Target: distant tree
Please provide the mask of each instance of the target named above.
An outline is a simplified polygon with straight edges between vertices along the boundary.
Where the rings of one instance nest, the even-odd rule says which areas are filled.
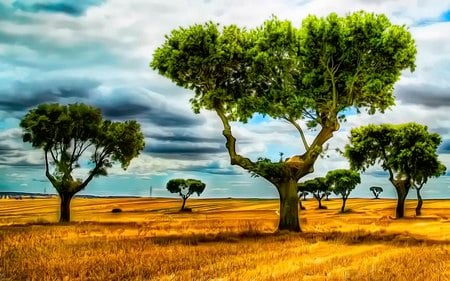
[[[313,195],[313,196],[318,202],[318,209],[326,209],[326,207],[322,205],[322,200],[326,195],[326,194],[329,190],[329,188],[325,178],[323,177],[318,177],[313,179],[305,181],[306,182],[300,183],[302,184],[304,189],[310,191]]]
[[[303,201],[307,200],[306,199],[306,196],[310,194],[310,190],[307,190],[306,187],[303,183],[298,183],[297,186],[297,191],[299,195],[299,198],[303,197]]]
[[[39,148],[44,151],[45,167],[46,176],[58,193],[61,200],[60,205],[60,222],[70,222],[70,203],[74,195],[85,188],[94,177],[107,175],[107,171],[115,162],[119,162],[122,168],[126,169],[133,158],[137,157],[144,146],[144,138],[139,125],[136,121],[115,122],[104,120],[99,109],[85,104],[71,104],[67,105],[53,104],[42,104],[28,112],[19,125],[23,128],[23,141],[31,143],[33,147]],[[90,171],[84,180],[79,178],[75,179],[72,174],[74,170],[81,167],[82,155],[89,155],[89,165]]]
[[[346,145],[344,155],[349,159],[352,169],[363,171],[367,168],[380,162],[382,168],[389,173],[389,179],[395,188],[398,196],[396,211],[396,217],[400,218],[404,217],[404,203],[410,188],[415,187],[417,191],[418,203],[415,214],[420,215],[420,209],[422,205],[422,199],[420,195],[420,190],[430,177],[438,177],[445,173],[446,168],[438,159],[437,148],[441,141],[441,137],[435,133],[429,133],[426,126],[421,125],[414,123],[408,123],[399,125],[384,124],[378,125],[370,125],[352,129],[350,139],[350,144]]]
[[[300,210],[304,210],[306,209],[302,204],[302,197],[305,198],[307,191],[306,192],[305,187],[302,183],[298,183],[297,186],[298,197],[299,205]]]
[[[198,197],[203,192],[206,187],[206,185],[199,180],[193,179],[187,179],[187,180],[177,178],[179,179],[172,179],[166,184],[166,188],[172,193],[178,193],[179,195],[182,199],[182,205],[180,211],[184,211],[185,209],[185,205],[186,201],[193,193],[197,193]]]
[[[341,208],[341,212],[344,213],[345,209],[345,205],[348,198],[351,192],[361,181],[359,173],[355,171],[351,170],[341,169],[336,169],[338,170],[329,171],[326,176],[326,180],[329,185],[331,189],[336,195],[340,195],[342,197],[343,203]]]
[[[299,232],[297,181],[314,171],[314,164],[325,148],[325,144],[339,128],[348,108],[366,109],[369,113],[382,112],[394,103],[393,87],[404,69],[414,69],[416,49],[410,33],[404,26],[393,25],[386,16],[363,12],[357,12],[343,17],[333,13],[323,18],[312,16],[305,17],[300,28],[294,27],[290,21],[283,21],[273,17],[255,29],[247,30],[232,25],[219,28],[218,24],[211,22],[178,28],[167,35],[164,43],[154,51],[151,67],[180,86],[192,90],[194,94],[190,100],[196,114],[202,109],[214,111],[220,119],[231,164],[238,166],[269,181],[278,191],[280,202],[280,216],[278,229]],[[255,161],[238,152],[236,139],[232,132],[232,121],[246,122],[256,114],[261,114],[287,121],[299,135],[299,141],[304,149],[300,154],[274,161],[262,157]],[[309,143],[303,131],[309,128],[317,128],[317,134]]]
[[[370,191],[372,192],[375,197],[375,199],[379,199],[379,195],[383,192],[383,188],[381,187],[376,186],[372,186],[371,188],[370,186]]]
[[[326,191],[325,194],[325,201],[329,201],[329,196],[333,193],[330,191]]]

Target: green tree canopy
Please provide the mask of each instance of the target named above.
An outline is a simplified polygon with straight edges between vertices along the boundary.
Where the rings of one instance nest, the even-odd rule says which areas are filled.
[[[362,12],[357,12],[344,17],[331,14],[326,18],[307,17],[299,28],[293,26],[291,22],[274,17],[266,21],[259,27],[247,31],[231,24],[222,28],[211,22],[173,30],[166,40],[154,53],[150,66],[180,86],[193,90],[195,94],[191,100],[194,111],[198,113],[201,108],[215,111],[222,122],[231,164],[238,165],[254,174],[264,177],[276,187],[280,196],[280,219],[279,228],[299,232],[297,197],[297,181],[313,170],[314,163],[322,151],[324,143],[337,131],[345,109],[351,107],[366,108],[369,113],[382,112],[394,103],[392,92],[394,83],[399,79],[402,70],[409,68],[413,71],[416,51],[414,42],[405,26],[392,25],[385,16]],[[236,120],[245,122],[256,113],[286,120],[299,133],[304,153],[287,158],[283,161],[275,163],[261,156],[255,161],[238,153],[230,122]],[[307,142],[304,129],[319,126],[317,135],[311,143]],[[300,120],[308,122],[306,127],[301,126]]]
[[[46,172],[46,176],[57,191],[61,199],[60,222],[70,222],[70,201],[74,195],[85,188],[95,176],[107,175],[107,170],[116,162],[120,163],[123,169],[127,168],[133,158],[137,157],[144,146],[144,138],[139,125],[136,121],[114,122],[104,120],[99,109],[85,104],[78,103],[69,105],[51,104],[42,104],[29,111],[21,121],[20,125],[23,129],[23,141],[31,143],[33,147],[42,149],[44,153]],[[72,172],[82,166],[81,156],[90,154],[89,173],[85,179],[74,178]]]
[[[419,191],[429,178],[434,177],[438,177],[444,173],[446,168],[438,159],[437,148],[441,141],[439,134],[429,132],[426,126],[414,123],[408,123],[397,125],[386,124],[361,126],[363,127],[351,129],[350,144],[346,145],[344,155],[349,159],[351,167],[364,172],[368,167],[380,164],[383,169],[389,173],[389,179],[396,189],[398,197],[396,212],[396,216],[400,218],[404,216],[404,202],[409,191],[412,186],[417,188],[419,201],[421,200]]]
[[[326,194],[330,189],[325,177],[316,177],[316,178],[304,181],[304,182],[298,184],[298,188],[302,190],[308,191],[312,193],[314,198],[318,201],[318,208],[321,209],[325,209],[325,208],[322,204],[322,200],[326,195]]]
[[[186,201],[192,194],[197,193],[198,197],[203,192],[206,187],[206,184],[205,184],[199,180],[193,179],[182,179],[178,178],[176,179],[172,179],[167,182],[166,187],[171,193],[178,193],[180,197],[181,197],[183,201],[181,209],[181,211],[185,211],[185,203]]]
[[[379,195],[383,192],[383,188],[378,186],[371,186],[369,189],[373,194],[375,197],[375,199],[379,199]]]
[[[328,172],[326,176],[326,180],[331,189],[336,195],[340,195],[343,201],[341,209],[342,214],[345,210],[345,205],[348,198],[351,192],[361,181],[360,176],[358,172],[352,170],[342,169],[333,170]]]

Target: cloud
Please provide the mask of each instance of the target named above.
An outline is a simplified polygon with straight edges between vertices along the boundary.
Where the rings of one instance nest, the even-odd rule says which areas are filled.
[[[422,83],[420,84],[413,84],[401,85],[397,87],[396,96],[402,103],[407,104],[419,104],[428,107],[432,108],[441,107],[450,107],[450,84],[448,87],[444,87],[436,85],[430,84]]]
[[[438,153],[441,154],[450,154],[450,139],[445,139],[447,140],[443,140],[443,141],[439,147],[438,149]]]
[[[145,88],[139,87],[116,87],[116,88],[100,90],[89,102],[101,108],[105,116],[113,119],[136,118],[157,126],[174,127],[186,127],[203,124],[205,121],[203,116],[192,114],[190,109],[171,101],[162,95],[153,92]]]
[[[100,84],[98,81],[87,78],[83,79],[77,78],[61,78],[56,79],[23,81],[17,81],[8,87],[4,88],[0,87],[0,110],[4,110],[10,112],[18,111],[23,112],[28,109],[42,103],[49,102],[61,102],[65,99],[73,98],[80,99],[86,99]]]
[[[22,11],[35,13],[40,12],[57,13],[61,13],[66,14],[72,16],[80,16],[84,14],[88,8],[102,4],[105,1],[101,0],[91,0],[75,1],[67,0],[51,1],[45,0],[47,1],[32,0],[20,1],[18,0],[11,3],[14,8]]]

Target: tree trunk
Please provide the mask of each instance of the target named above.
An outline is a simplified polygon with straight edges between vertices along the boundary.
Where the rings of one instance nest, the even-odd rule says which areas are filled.
[[[418,203],[416,209],[416,216],[420,216],[421,214],[421,210],[423,203],[423,201],[420,193],[420,189],[418,188],[416,188],[417,196]]]
[[[323,197],[318,196],[317,198],[318,202],[319,206],[318,204],[318,209],[323,209],[322,202],[321,202],[323,198]]]
[[[397,193],[398,199],[397,197],[396,217],[397,218],[402,218],[404,217],[405,207],[405,201],[409,190],[409,186],[407,186],[406,181],[407,180],[399,180],[394,183]]]
[[[186,200],[187,198],[183,196],[182,199],[183,200],[182,205],[180,210],[183,211],[184,211]]]
[[[301,232],[299,221],[298,210],[298,205],[297,182],[292,179],[288,179],[288,180],[280,182],[277,186],[280,198],[280,208],[279,213],[280,216],[279,221],[278,230],[286,230],[294,232]]]
[[[305,210],[306,208],[302,205],[302,201],[300,197],[298,201],[299,203],[299,209],[301,210]]]
[[[343,203],[341,209],[341,213],[344,213],[345,209],[346,202],[347,198],[343,197],[342,200],[343,198]]]
[[[74,194],[70,193],[60,193],[60,217],[59,222],[62,223],[66,223],[70,222],[71,219],[70,214],[70,204]]]

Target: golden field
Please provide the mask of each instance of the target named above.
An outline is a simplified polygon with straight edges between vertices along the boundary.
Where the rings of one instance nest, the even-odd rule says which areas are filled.
[[[72,225],[57,225],[58,198],[42,199],[0,199],[0,280],[409,280],[450,280],[450,200],[425,200],[421,217],[414,217],[415,200],[407,202],[406,219],[396,220],[391,218],[394,214],[395,200],[349,199],[346,206],[352,210],[344,214],[337,213],[342,201],[338,199],[324,202],[328,210],[316,210],[317,202],[311,198],[303,204],[308,209],[300,213],[302,233],[276,233],[278,200],[208,199],[189,199],[186,206],[193,209],[193,213],[177,213],[182,201],[173,199],[91,199],[75,198],[72,203]],[[122,208],[122,213],[111,213],[112,208]]]

